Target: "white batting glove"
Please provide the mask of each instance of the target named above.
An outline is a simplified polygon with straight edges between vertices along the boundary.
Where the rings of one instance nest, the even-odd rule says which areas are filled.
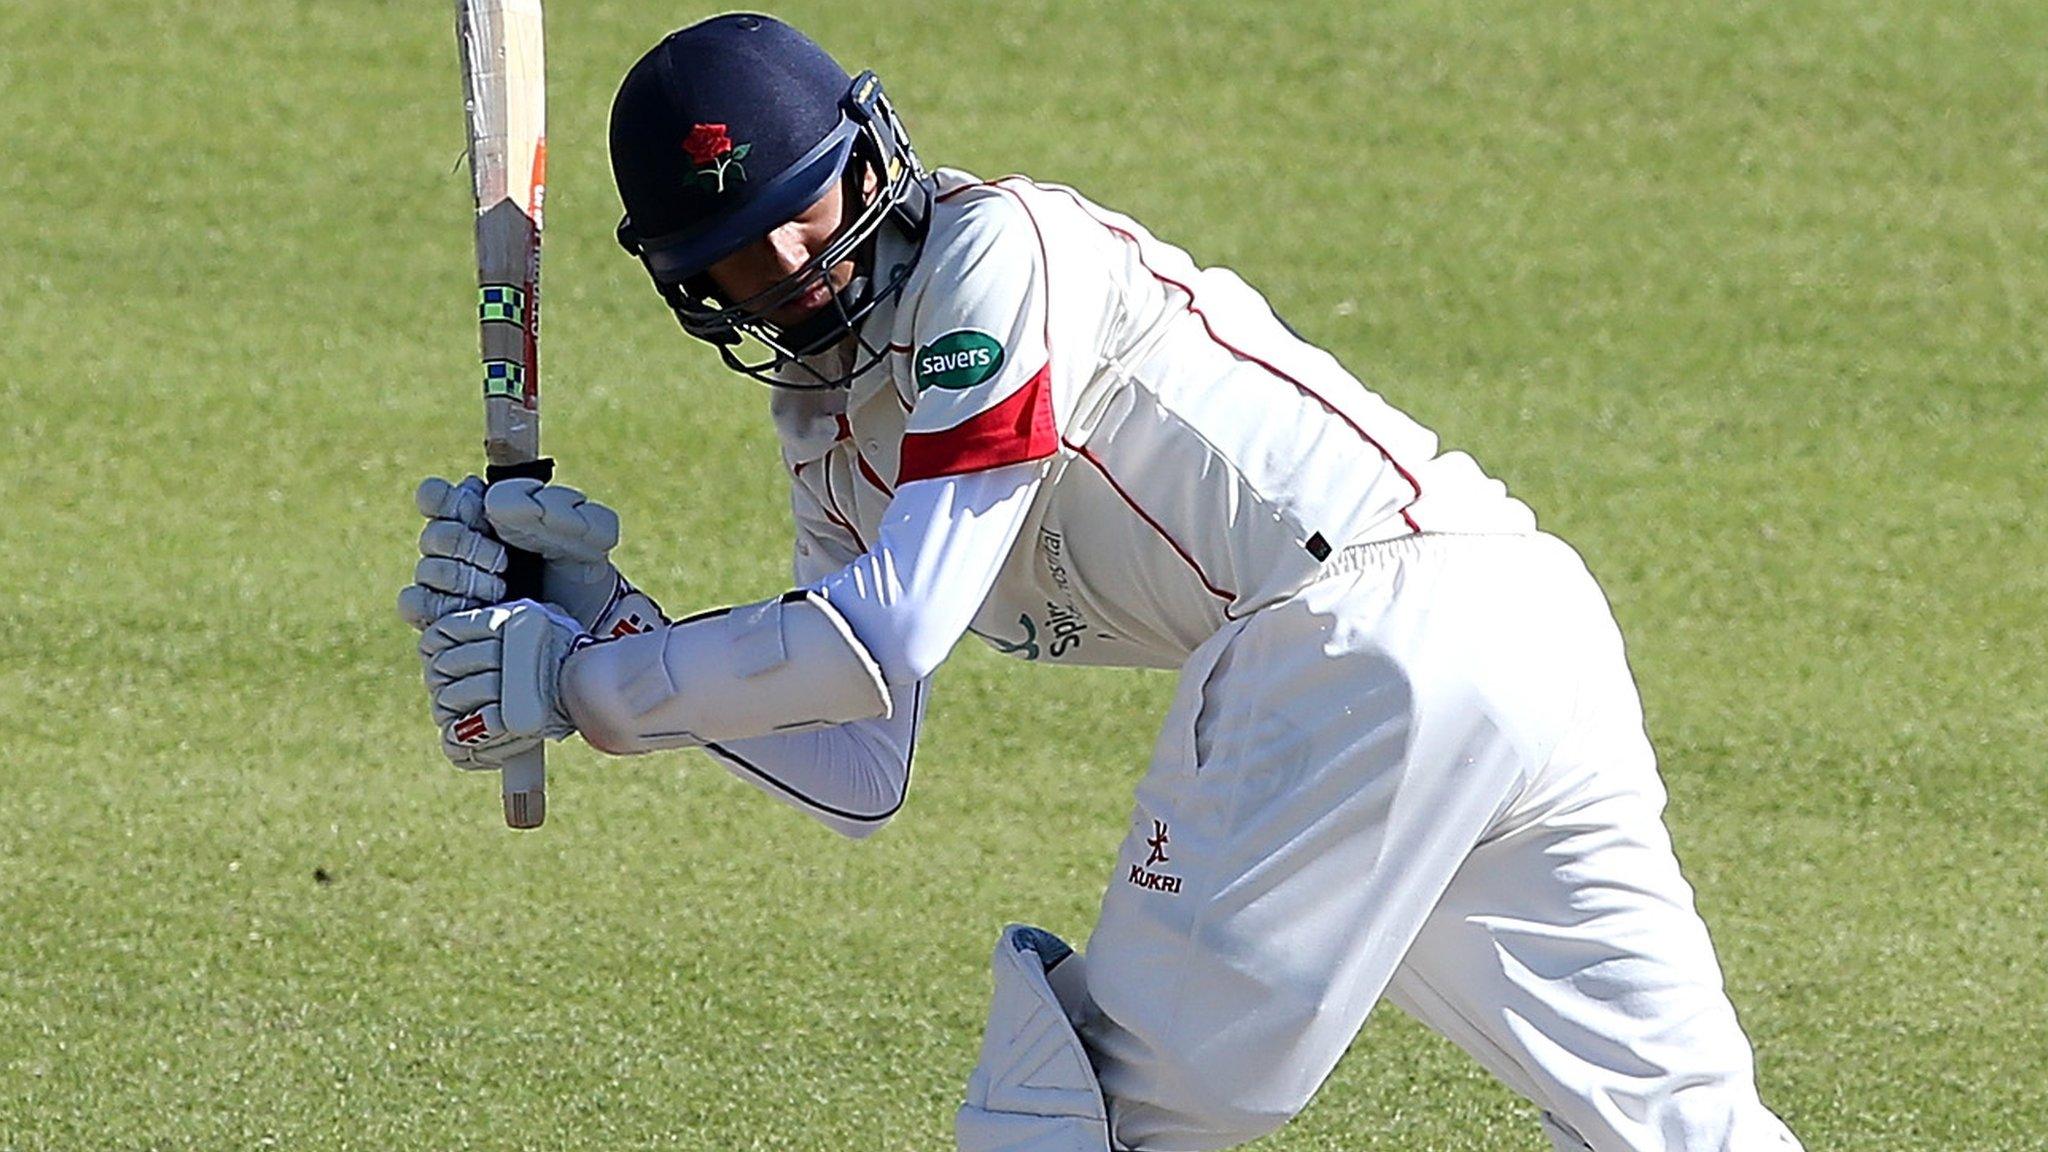
[[[443,615],[498,602],[504,595],[505,544],[535,553],[543,559],[541,598],[572,615],[584,629],[608,638],[647,630],[666,621],[658,605],[624,580],[607,556],[620,537],[617,514],[572,488],[525,479],[505,480],[489,486],[472,476],[455,485],[433,477],[421,483],[415,501],[428,522],[419,539],[421,556],[413,584],[400,593],[399,612],[414,627],[422,630]]]
[[[468,770],[499,770],[507,760],[549,739],[560,739],[576,731],[559,700],[560,665],[586,636],[575,621],[548,605],[523,600],[492,607],[461,611],[443,617],[424,630],[419,650],[434,717],[441,729],[443,752],[456,767]]]
[[[399,614],[416,629],[424,630],[442,616],[495,603],[504,597],[505,547],[490,536],[484,509],[485,482],[472,475],[455,485],[437,477],[424,480],[415,494],[416,506],[428,520],[419,537],[420,559],[416,566],[414,583],[401,591],[398,601]]]
[[[617,513],[574,488],[514,478],[490,485],[485,495],[484,513],[494,536],[510,546],[538,554],[543,558],[542,596],[561,607],[588,629],[596,631],[616,602],[633,591],[608,558],[621,537]]]

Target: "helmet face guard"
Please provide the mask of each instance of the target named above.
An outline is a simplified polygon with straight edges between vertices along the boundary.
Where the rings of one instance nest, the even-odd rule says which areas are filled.
[[[852,336],[877,307],[899,295],[923,250],[934,192],[876,75],[865,71],[852,82],[839,104],[840,121],[808,154],[769,181],[745,209],[665,236],[641,237],[628,214],[616,233],[621,246],[639,259],[686,333],[715,346],[730,369],[779,388],[816,389],[843,387],[886,355],[888,342],[860,339],[847,365],[826,373],[809,361]],[[746,300],[724,300],[705,271],[712,263],[754,242],[831,192],[836,183],[846,203],[840,226],[821,251],[793,273]],[[853,278],[810,317],[790,327],[766,318],[828,279],[833,270],[851,259],[855,265]],[[874,265],[876,242],[884,225],[894,225],[913,245],[908,258],[879,275]],[[792,367],[805,378],[787,379]]]

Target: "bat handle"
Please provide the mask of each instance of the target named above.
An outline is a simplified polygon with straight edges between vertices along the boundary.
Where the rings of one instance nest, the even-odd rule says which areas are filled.
[[[544,824],[546,810],[545,773],[546,753],[544,743],[507,761],[501,773],[505,822],[513,829],[534,829]],[[504,575],[507,599],[541,599],[544,562],[540,555],[525,550],[508,548]],[[510,465],[489,464],[486,474],[487,484],[511,478],[532,478],[545,482],[552,478],[553,461],[547,457]]]
[[[514,829],[531,829],[540,827],[545,820],[546,808],[545,774],[546,754],[544,745],[536,745],[507,761],[502,770],[502,783],[504,814],[507,825]]]

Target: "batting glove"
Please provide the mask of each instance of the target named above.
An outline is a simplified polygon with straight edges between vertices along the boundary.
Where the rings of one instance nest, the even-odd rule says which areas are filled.
[[[617,513],[573,488],[517,478],[491,484],[485,495],[484,512],[492,533],[505,544],[541,555],[545,563],[542,588],[544,599],[563,608],[588,630],[603,639],[644,631],[666,621],[657,604],[626,581],[608,558],[621,537]]]
[[[456,485],[439,478],[429,478],[420,485],[414,498],[419,512],[428,519],[419,537],[420,559],[416,566],[414,583],[401,590],[398,601],[399,614],[416,629],[423,631],[439,618],[455,612],[477,608],[503,600],[506,552],[502,544],[491,537],[484,511],[485,483],[472,475]]]
[[[607,558],[619,535],[617,514],[574,489],[526,480],[505,480],[488,487],[474,475],[455,485],[436,477],[423,481],[416,494],[416,505],[428,521],[419,538],[420,554],[413,584],[400,592],[398,613],[415,628],[423,630],[443,616],[500,602],[505,594],[506,544],[536,553],[543,559],[541,597],[572,615],[584,629],[609,638],[644,631],[666,621],[657,604],[627,583]]]
[[[549,739],[562,739],[576,730],[559,701],[560,665],[579,644],[590,640],[575,621],[548,605],[526,600],[486,608],[452,612],[424,629],[419,651],[435,721],[441,727],[443,751],[456,767],[468,770],[498,770],[511,758]]]

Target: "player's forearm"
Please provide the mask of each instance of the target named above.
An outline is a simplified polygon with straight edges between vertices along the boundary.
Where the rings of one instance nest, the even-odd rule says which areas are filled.
[[[708,744],[891,715],[893,703],[880,669],[838,611],[814,593],[799,591],[762,602],[704,614],[646,632],[580,648],[563,662],[559,679],[562,706],[586,741],[603,751],[624,754]]]
[[[869,836],[894,814],[904,798],[926,688],[921,682],[891,688],[835,610],[814,593],[795,592],[771,601],[725,610],[581,648],[563,661],[558,683],[561,708],[593,747],[617,754],[702,745],[742,778],[852,838]]]
[[[587,741],[601,750],[622,754],[738,740],[892,715],[890,684],[915,685],[929,676],[972,622],[1016,540],[1040,480],[1036,464],[1021,464],[979,473],[905,484],[888,510],[875,548],[813,585],[762,603],[711,613],[586,648],[569,657],[561,676],[564,705]]]
[[[847,837],[861,839],[873,834],[895,814],[905,799],[925,697],[925,684],[893,687],[892,694],[900,703],[892,717],[853,722],[824,729],[711,744],[706,748],[737,776]]]

